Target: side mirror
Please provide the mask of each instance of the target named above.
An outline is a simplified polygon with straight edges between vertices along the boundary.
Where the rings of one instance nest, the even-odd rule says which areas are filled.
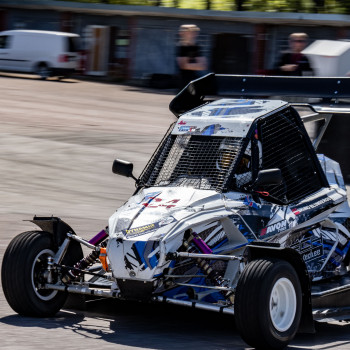
[[[254,184],[256,186],[277,185],[281,184],[283,179],[282,174],[280,169],[276,168],[274,169],[268,169],[259,171],[257,178]]]
[[[133,171],[133,163],[128,162],[123,160],[117,159],[115,159],[113,163],[112,170],[113,173],[127,177],[131,177],[136,180],[137,180],[132,173]]]

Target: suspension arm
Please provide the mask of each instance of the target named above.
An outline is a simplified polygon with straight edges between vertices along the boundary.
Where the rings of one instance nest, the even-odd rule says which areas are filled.
[[[208,259],[213,260],[211,259],[222,260],[239,260],[239,261],[243,260],[243,257],[240,257],[228,255],[208,254],[193,253],[185,252],[173,252],[167,254],[167,260],[173,260],[181,257],[182,258],[195,258]]]

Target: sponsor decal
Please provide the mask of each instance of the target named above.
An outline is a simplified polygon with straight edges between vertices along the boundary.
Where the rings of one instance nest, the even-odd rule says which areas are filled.
[[[195,126],[181,126],[178,128],[180,132],[193,132],[197,131],[197,127]]]
[[[149,224],[138,227],[135,228],[122,230],[122,233],[127,236],[133,236],[140,235],[156,230],[159,226],[159,224],[157,223],[151,223],[153,224]]]
[[[323,253],[323,247],[322,238],[320,237],[307,237],[303,239],[302,239],[295,244],[294,244],[290,247],[298,251],[301,255],[304,262],[308,262],[319,258],[322,257]]]
[[[321,255],[322,257],[322,247],[320,247],[313,249],[311,252],[302,254],[302,257],[305,262],[308,262],[315,259],[320,257]]]
[[[326,197],[314,203],[312,203],[303,207],[299,208],[293,208],[291,209],[294,214],[297,215],[301,214],[302,212],[317,208],[319,206],[320,206],[325,203],[333,201],[332,200],[332,199],[328,197]]]
[[[188,123],[182,120],[177,124],[180,125],[185,125]]]
[[[151,208],[164,207],[168,209],[175,207],[180,200],[181,199],[175,199],[164,202],[163,199],[156,197],[158,198],[152,198],[152,202],[150,199],[148,202],[142,203],[142,205],[148,208]]]
[[[288,225],[287,224],[287,220],[284,219],[276,223],[270,225],[265,228],[262,229],[260,233],[260,236],[264,236],[265,235],[279,233],[287,229]]]
[[[127,229],[121,231],[124,235],[129,237],[142,235],[145,234],[149,233],[156,230],[161,227],[165,226],[177,220],[174,217],[170,216],[158,222],[153,223],[141,226],[135,228]]]

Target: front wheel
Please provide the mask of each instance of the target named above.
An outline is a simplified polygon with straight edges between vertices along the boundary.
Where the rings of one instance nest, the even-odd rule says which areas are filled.
[[[239,280],[236,291],[234,304],[236,324],[238,330],[242,338],[250,345],[259,349],[283,349],[294,337],[298,329],[301,315],[302,305],[302,294],[299,279],[295,270],[287,261],[276,259],[261,259],[250,262],[244,270]]]
[[[11,308],[19,314],[25,316],[43,317],[52,316],[58,312],[65,302],[68,294],[43,288],[46,280],[48,261],[49,257],[54,257],[55,254],[52,234],[40,231],[30,231],[21,233],[12,240],[5,252],[3,259],[1,275],[2,275],[2,285],[5,296]]]

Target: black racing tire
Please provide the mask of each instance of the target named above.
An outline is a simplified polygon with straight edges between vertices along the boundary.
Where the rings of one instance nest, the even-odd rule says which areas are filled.
[[[235,295],[234,306],[236,326],[239,333],[244,341],[248,344],[258,349],[284,349],[294,337],[298,329],[300,321],[302,308],[302,293],[299,279],[295,270],[291,264],[286,261],[277,259],[258,259],[249,263],[243,271],[238,282]]]
[[[51,70],[49,66],[45,63],[41,62],[43,63],[39,63],[36,68],[36,74],[38,74],[41,80],[45,80],[50,77],[51,77]]]
[[[11,241],[5,252],[3,259],[1,273],[3,291],[7,301],[13,310],[22,316],[43,317],[53,316],[59,311],[65,302],[68,294],[65,292],[61,292],[40,288],[44,281],[42,274],[43,269],[49,256],[54,256],[55,252],[52,234],[42,231],[28,231],[20,234]]]

